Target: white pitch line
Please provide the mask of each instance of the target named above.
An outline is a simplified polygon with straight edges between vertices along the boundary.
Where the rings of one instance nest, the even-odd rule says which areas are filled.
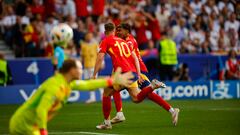
[[[54,135],[59,134],[57,135],[71,134],[81,134],[94,135],[120,135],[118,134],[107,134],[103,133],[89,132],[49,132],[49,135],[52,135],[50,134]]]

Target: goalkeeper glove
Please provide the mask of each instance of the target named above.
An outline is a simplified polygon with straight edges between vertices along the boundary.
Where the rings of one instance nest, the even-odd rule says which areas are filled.
[[[48,135],[48,133],[47,129],[40,129],[40,135]]]

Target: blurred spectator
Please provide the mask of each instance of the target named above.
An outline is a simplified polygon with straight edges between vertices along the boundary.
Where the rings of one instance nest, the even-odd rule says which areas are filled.
[[[45,8],[45,15],[46,17],[51,16],[56,14],[56,10],[55,3],[56,5],[56,0],[44,0],[44,3],[43,4]]]
[[[23,32],[25,25],[22,24],[22,17],[18,16],[17,16],[16,20],[16,24],[14,25],[12,30],[13,36],[12,41],[13,39],[14,46],[14,50],[16,58],[17,57],[24,57],[24,49],[25,45],[23,37]]]
[[[212,50],[213,51],[217,51],[218,49],[218,44],[219,34],[219,30],[215,30],[214,27],[213,21],[209,21],[208,26],[208,30],[209,32],[205,34],[205,40],[209,40],[211,46],[210,46]]]
[[[223,41],[224,46],[225,44],[225,48],[228,48],[230,45],[230,40],[227,34],[222,27],[219,31],[219,39],[222,39]]]
[[[69,15],[68,17],[67,15],[67,21],[66,22],[71,28],[76,29],[78,26],[76,22],[76,20],[73,16]]]
[[[210,54],[212,51],[211,46],[211,44],[208,37],[201,45],[201,52],[204,54]]]
[[[226,72],[226,79],[229,80],[239,80],[240,78],[240,60],[239,60],[235,57],[237,56],[236,51],[232,50],[230,50],[228,55],[229,57],[225,64]]]
[[[81,40],[84,40],[85,32],[85,27],[84,23],[80,20],[77,21],[78,27],[79,28],[73,29],[73,36],[74,34],[73,40],[76,47],[78,56],[79,56],[80,52],[79,54],[80,50],[80,44]]]
[[[0,86],[5,86],[9,84],[12,84],[12,74],[11,76],[10,67],[9,69],[6,59],[5,61],[4,56],[1,52],[0,55]]]
[[[226,54],[227,50],[226,52],[226,45],[224,44],[224,40],[220,38],[219,37],[218,44],[218,50],[214,52],[216,53],[219,54]]]
[[[174,37],[172,37],[176,43],[177,45],[178,47],[180,43],[183,39],[189,38],[188,37],[188,32],[189,32],[187,28],[184,26],[186,26],[185,21],[185,19],[181,18],[183,19],[179,19],[177,23],[177,25],[173,26],[172,31],[172,36]]]
[[[62,4],[63,14],[64,17],[71,16],[74,18],[76,18],[76,8],[75,4],[73,0],[63,0]]]
[[[160,28],[158,20],[157,21],[156,17],[154,13],[149,14],[151,13],[142,12],[146,17],[147,18],[148,26],[147,25],[148,30],[150,30],[152,39],[154,43],[154,47],[156,48],[158,46],[160,38],[161,38]]]
[[[151,14],[155,12],[156,10],[156,5],[154,5],[152,4],[152,0],[147,0],[145,1],[146,3],[144,7],[143,6],[144,11],[150,13]]]
[[[92,0],[92,14],[93,20],[96,24],[98,20],[98,18],[102,15],[103,15],[105,4],[105,0]]]
[[[91,79],[92,75],[93,77],[94,67],[96,62],[98,49],[98,45],[96,41],[93,37],[93,33],[89,32],[85,34],[85,40],[83,41],[81,41],[81,60],[83,64],[84,72],[83,70],[84,79]],[[88,103],[96,102],[96,98],[95,91],[91,91],[90,94],[90,98],[85,102]]]
[[[170,5],[166,3],[167,4],[162,4],[159,6],[159,10],[160,11],[156,12],[156,16],[158,20],[160,27],[161,32],[166,30],[166,28],[168,25],[169,20],[169,16],[171,15],[169,8]]]
[[[75,0],[76,12],[77,17],[79,18],[85,22],[86,19],[89,14],[87,7],[88,9],[88,0]]]
[[[207,0],[206,4],[204,5],[204,9],[209,16],[212,12],[216,12],[214,13],[219,14],[219,11],[216,5],[215,0]]]
[[[25,44],[25,56],[28,57],[34,57],[38,56],[38,51],[37,49],[39,38],[36,28],[37,28],[37,22],[36,18],[31,18],[30,20],[30,24],[27,25],[24,29],[23,33]]]
[[[20,16],[24,16],[26,14],[27,6],[27,2],[26,4],[25,0],[16,0],[15,4],[16,2],[15,7],[15,11],[16,15]]]
[[[46,32],[47,36],[47,40],[50,41],[51,41],[51,37],[50,33],[52,28],[59,23],[58,22],[56,19],[55,20],[53,16],[48,16],[47,21],[44,26],[44,28]]]
[[[228,7],[227,8],[230,12],[234,12],[234,5],[229,1],[231,0],[222,0],[218,2],[218,8],[219,10],[223,10],[224,7]]]
[[[5,7],[6,9],[6,14],[3,18],[2,20],[2,24],[4,28],[4,38],[6,42],[9,46],[9,47],[13,49],[13,45],[12,38],[13,38],[12,31],[13,26],[16,24],[16,16],[15,14],[12,6],[9,5]]]
[[[200,44],[204,42],[205,38],[205,34],[203,30],[201,29],[200,25],[201,24],[197,22],[194,24],[194,28],[191,32],[190,30],[189,36],[190,34],[190,38],[194,43],[196,41],[200,43]]]
[[[37,47],[36,45],[37,53],[36,51],[38,57],[39,56],[44,56],[44,52],[46,45],[47,47],[48,42],[47,35],[45,29],[43,29],[44,27],[44,22],[42,20],[42,16],[39,14],[37,14],[36,17],[36,25],[35,29],[38,36]]]
[[[93,33],[94,31],[95,33],[96,28],[95,23],[93,21],[91,16],[90,16],[88,17],[87,17],[86,21],[86,25],[87,31],[89,31]]]
[[[192,51],[191,47],[192,49],[191,45],[187,39],[183,39],[180,44],[179,51],[180,54],[186,54],[192,52]]]
[[[32,0],[32,4],[30,5],[31,11],[33,15],[37,15],[37,14],[41,16],[41,19],[44,19],[45,17],[45,12],[44,12],[45,10],[44,5],[43,7],[42,3],[40,3],[40,0]]]
[[[134,22],[135,29],[136,35],[136,39],[139,45],[139,50],[143,50],[148,49],[148,44],[147,46],[148,41],[146,33],[147,28],[147,24],[145,16],[143,16],[139,14],[139,16],[138,14]]]
[[[174,76],[173,81],[191,81],[191,79],[189,75],[189,69],[187,64],[185,63],[181,63],[183,64],[180,64],[176,71]]]
[[[168,37],[167,32],[163,32],[162,34],[162,38],[160,42],[159,50],[160,66],[159,71],[160,75],[160,79],[163,80],[170,80],[170,82],[173,78],[174,72],[174,65],[175,67],[178,63],[177,56],[177,49],[176,44],[173,40]]]
[[[190,4],[190,6],[193,10],[196,15],[199,15],[201,13],[201,9],[203,4],[201,1],[202,0],[193,0]]]
[[[228,30],[232,29],[236,32],[238,32],[240,25],[239,21],[237,20],[236,19],[236,15],[237,14],[233,13],[229,16],[229,18],[225,23],[225,28],[224,26],[225,30],[226,31],[230,31]]]

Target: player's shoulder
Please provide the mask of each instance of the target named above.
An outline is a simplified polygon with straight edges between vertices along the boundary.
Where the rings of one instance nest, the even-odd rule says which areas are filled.
[[[62,76],[58,73],[56,74],[45,81],[45,82],[41,85],[46,86],[54,91],[55,90],[57,90],[61,85],[65,84],[63,77],[64,76]]]

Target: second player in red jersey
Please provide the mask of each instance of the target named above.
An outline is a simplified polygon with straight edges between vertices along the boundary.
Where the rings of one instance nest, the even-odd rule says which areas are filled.
[[[134,63],[130,62],[129,62],[132,57],[131,56],[132,49],[129,47],[126,41],[120,38],[113,35],[111,35],[107,37],[100,43],[100,53],[108,53],[111,57],[113,65],[113,69],[114,71],[118,68],[116,67],[121,67],[123,72],[131,71],[133,72],[137,72],[136,68],[135,67]]]
[[[127,41],[127,42],[131,49],[132,47],[140,64],[140,69],[143,74],[140,75],[138,83],[139,88],[143,91],[144,91],[147,89],[152,89],[157,88],[153,86],[157,84],[163,87],[165,87],[164,84],[156,80],[157,79],[152,80],[152,84],[146,75],[144,74],[148,71],[141,57],[138,49],[138,45],[136,41],[132,35],[131,34],[131,29],[130,25],[126,23],[122,23],[117,27],[116,34],[119,37]],[[178,120],[178,115],[179,109],[177,108],[172,108],[170,104],[166,102],[163,98],[156,94],[152,92],[150,92],[147,97],[152,101],[157,104],[164,108],[164,109],[172,114],[172,121],[174,125],[176,125]],[[117,113],[115,117],[111,120],[111,123],[115,124],[126,120],[122,110],[122,102],[121,97],[119,92],[115,92],[113,96],[114,101]]]
[[[143,72],[148,72],[147,68],[142,59],[140,55],[140,52],[139,51],[137,42],[134,37],[133,37],[130,33],[126,39],[127,42],[129,46],[132,46],[129,48],[132,48],[136,55],[138,59],[140,66],[140,70]]]

